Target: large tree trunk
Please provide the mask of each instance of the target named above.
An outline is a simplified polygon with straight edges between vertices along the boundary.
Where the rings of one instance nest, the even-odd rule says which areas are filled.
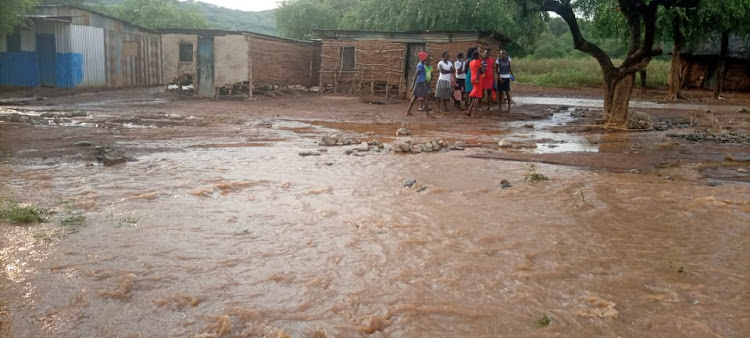
[[[670,71],[668,79],[669,93],[668,100],[676,100],[682,98],[681,91],[683,84],[683,79],[681,51],[685,43],[685,38],[680,28],[678,20],[675,20],[673,31],[674,43],[674,48],[672,54],[672,58],[670,66]]]
[[[640,72],[639,70],[640,80],[640,92],[642,95],[646,93],[647,85],[646,86],[647,78],[647,71],[645,70],[641,70]]]
[[[635,81],[635,73],[631,73],[619,78],[613,74],[605,75],[604,88],[604,117],[606,125],[621,126],[625,125],[628,117],[629,104]]]
[[[728,44],[729,32],[727,31],[723,31],[721,37],[721,47],[719,59],[719,63],[716,72],[716,81],[714,89],[714,98],[717,99],[719,98],[722,92],[725,73],[726,61],[727,56],[728,52]]]

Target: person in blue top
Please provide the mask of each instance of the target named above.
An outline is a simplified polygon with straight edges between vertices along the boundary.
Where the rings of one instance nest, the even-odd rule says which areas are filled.
[[[406,116],[412,115],[411,110],[415,102],[419,99],[421,107],[424,103],[424,111],[429,118],[429,108],[427,99],[429,91],[427,84],[427,76],[425,62],[428,58],[428,53],[424,52],[418,53],[419,62],[416,69],[416,74],[413,86],[413,96],[405,115]]]

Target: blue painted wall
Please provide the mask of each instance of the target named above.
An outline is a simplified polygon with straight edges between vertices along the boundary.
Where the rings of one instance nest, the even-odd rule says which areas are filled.
[[[40,85],[50,87],[56,86],[56,42],[54,34],[36,34],[36,49],[38,56],[40,80]]]
[[[7,86],[30,87],[37,87],[40,83],[40,76],[37,52],[0,52],[0,86]]]
[[[83,63],[84,61],[83,54],[79,53],[56,53],[55,76],[55,86],[58,88],[72,88],[80,85],[83,80]]]

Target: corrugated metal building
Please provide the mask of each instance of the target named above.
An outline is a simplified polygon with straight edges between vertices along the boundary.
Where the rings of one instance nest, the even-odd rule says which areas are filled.
[[[18,27],[15,32],[6,36],[0,36],[0,86],[28,87],[45,86],[62,88],[85,87],[122,87],[156,85],[163,83],[160,35],[147,29],[98,13],[74,6],[50,6],[37,6],[37,14],[29,17],[29,24],[24,27]]]

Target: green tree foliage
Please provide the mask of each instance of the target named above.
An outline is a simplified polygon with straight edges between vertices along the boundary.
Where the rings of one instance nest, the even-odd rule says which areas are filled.
[[[400,31],[421,31],[425,30],[440,31],[497,31],[507,36],[524,47],[534,44],[536,38],[545,28],[544,20],[545,12],[535,16],[519,16],[521,9],[517,3],[511,0],[489,0],[467,1],[443,0],[361,0],[346,13],[339,27],[345,29]]]
[[[530,55],[536,58],[579,58],[588,57],[589,55],[574,48],[572,34],[564,20],[558,17],[552,17],[548,22],[548,29],[541,34],[533,48],[516,54],[518,56]],[[626,41],[618,33],[613,36],[609,36],[601,33],[595,25],[590,21],[580,20],[580,26],[582,35],[598,45],[613,58],[618,59],[623,59],[627,51]]]
[[[192,28],[197,29],[210,27],[202,13],[195,3],[192,2],[186,5],[179,4],[178,0],[126,0],[121,4],[116,6],[111,10],[111,14],[126,21],[149,28]]]
[[[514,0],[484,0],[466,1],[442,0],[284,0],[276,11],[277,21],[280,33],[285,36],[297,38],[309,37],[312,29],[341,29],[387,31],[444,31],[448,30],[459,31],[498,31],[525,47],[534,45],[536,36],[546,28],[544,24],[545,12],[534,16],[520,16],[521,7]]]
[[[0,0],[0,34],[4,34],[12,32],[15,27],[23,22],[25,20],[20,15],[27,14],[32,7],[37,3],[37,0]]]
[[[275,14],[279,33],[283,36],[300,39],[312,37],[312,29],[336,29],[344,15],[355,1],[353,0],[284,0],[279,3],[279,7],[275,10]]]

